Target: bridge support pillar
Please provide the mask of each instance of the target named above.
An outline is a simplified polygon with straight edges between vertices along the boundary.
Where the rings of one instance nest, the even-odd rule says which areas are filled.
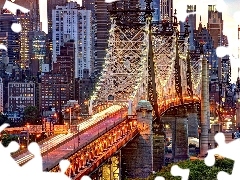
[[[153,109],[149,101],[144,101],[144,100],[139,102],[136,110],[137,112],[138,127],[140,132],[140,134],[130,142],[128,143],[126,147],[122,148],[121,153],[122,151],[122,179],[129,178],[145,178],[149,176],[152,172],[153,170],[153,140],[152,123],[153,119],[152,112]]]
[[[183,160],[189,159],[189,155],[188,138],[188,115],[187,115],[185,107],[180,107],[169,110],[162,118],[163,122],[166,124],[170,124],[172,132],[172,157],[176,163],[177,162]]]
[[[89,115],[93,115],[92,109],[92,105],[93,101],[91,99],[89,102]]]
[[[103,165],[102,170],[102,179],[107,180],[109,180],[120,179],[119,162],[119,157],[115,156],[113,156],[108,162]]]
[[[177,161],[185,160],[189,158],[189,154],[188,139],[188,122],[186,114],[181,116],[176,116],[175,122],[173,128],[173,144],[174,142],[173,149],[173,154],[174,162],[179,162]]]
[[[129,100],[128,105],[128,115],[130,115],[131,117],[132,113],[132,100]]]
[[[188,118],[188,135],[189,137],[193,137],[198,138],[198,119],[197,110],[195,106],[192,111],[192,112],[189,113]]]

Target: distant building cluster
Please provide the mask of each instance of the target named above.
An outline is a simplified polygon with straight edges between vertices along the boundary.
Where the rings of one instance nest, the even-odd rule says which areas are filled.
[[[7,46],[8,51],[0,50],[0,111],[10,114],[21,114],[26,106],[37,106],[42,115],[46,111],[52,110],[61,111],[65,104],[70,100],[77,100],[80,105],[82,114],[88,114],[88,101],[103,67],[106,50],[108,46],[108,36],[111,23],[107,5],[104,0],[82,0],[82,6],[73,1],[61,0],[48,0],[48,34],[42,31],[41,27],[39,9],[39,0],[28,0],[27,3],[19,0],[14,2],[31,9],[29,13],[23,13],[18,10],[16,16],[6,9],[0,9],[0,43]],[[193,58],[200,58],[199,43],[204,40],[204,50],[209,62],[209,96],[212,109],[211,114],[215,117],[218,110],[223,107],[230,109],[235,107],[235,102],[233,89],[230,83],[231,73],[231,67],[229,57],[217,58],[215,49],[219,46],[228,46],[228,42],[227,38],[223,33],[223,26],[222,13],[217,11],[215,5],[208,5],[208,22],[206,27],[200,23],[196,28],[196,14],[190,14],[184,23],[180,22],[180,31],[184,32],[184,25],[188,24],[190,32],[190,53]],[[154,0],[151,5],[155,11],[153,14],[153,22],[157,22],[162,19],[169,19],[173,14],[173,0]],[[128,6],[144,8],[145,5],[143,0],[131,0]],[[11,25],[16,22],[22,24],[22,32],[16,33],[11,30]],[[197,7],[193,4],[186,7],[186,12],[196,12]]]
[[[8,51],[0,50],[0,111],[5,113],[12,117],[19,117],[27,106],[37,106],[42,115],[46,111],[52,110],[61,111],[65,104],[70,100],[77,100],[82,107],[83,114],[88,114],[88,100],[93,90],[98,75],[100,74],[106,52],[105,51],[107,47],[108,29],[109,16],[106,10],[107,4],[102,0],[103,6],[93,6],[99,2],[83,1],[83,6],[81,7],[76,2],[64,0],[48,0],[48,18],[49,30],[47,34],[41,30],[39,7],[39,0],[28,0],[28,3],[19,0],[14,3],[16,3],[30,9],[30,13],[24,13],[18,10],[16,14],[12,14],[8,9],[0,9],[0,43],[7,46]],[[22,32],[16,33],[11,30],[12,23],[20,23],[22,26]],[[103,19],[101,23],[98,18]]]

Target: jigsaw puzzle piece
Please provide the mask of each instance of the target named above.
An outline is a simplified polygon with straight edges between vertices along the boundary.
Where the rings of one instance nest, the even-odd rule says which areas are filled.
[[[220,171],[217,176],[217,179],[220,180],[233,180],[231,175],[223,171]]]
[[[16,4],[8,0],[6,0],[5,5],[4,3],[3,9],[7,9],[12,13],[15,15],[16,15],[17,10],[19,10],[24,13],[28,13],[30,10],[26,8],[25,8],[22,6]]]
[[[231,142],[227,143],[225,141],[225,137],[223,133],[217,133],[214,138],[216,139],[214,140],[218,143],[218,147],[214,149],[208,150],[208,154],[206,158],[204,160],[206,165],[209,166],[213,166],[215,162],[215,155],[219,155],[226,158],[233,160],[238,160],[236,161],[240,162],[240,158],[238,155],[238,154],[240,150],[240,140],[238,139],[235,140]]]
[[[3,130],[9,126],[11,126],[9,124],[5,123],[1,125],[0,128],[0,132],[4,131]]]
[[[88,176],[84,176],[80,179],[83,180],[93,180]]]
[[[216,155],[215,151],[216,152],[213,148],[212,150],[208,150],[208,154],[204,159],[204,163],[208,166],[213,166],[215,163],[215,153]]]
[[[154,180],[165,180],[165,178],[161,176],[157,176]]]
[[[33,172],[31,173],[38,173],[43,171],[42,159],[41,152],[39,145],[35,142],[33,142],[29,144],[28,149],[30,153],[34,155],[34,157],[32,159],[22,166],[22,170],[29,171],[29,169],[32,169]],[[35,168],[32,168],[33,167]]]
[[[60,166],[61,173],[65,173],[70,165],[70,162],[67,160],[61,160],[59,163],[59,168]]]
[[[171,174],[174,176],[181,176],[182,177],[181,180],[188,180],[190,171],[189,169],[183,169],[181,168],[177,165],[173,165],[171,168]]]

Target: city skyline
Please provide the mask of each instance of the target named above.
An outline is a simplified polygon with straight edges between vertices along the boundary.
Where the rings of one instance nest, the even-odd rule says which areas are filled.
[[[198,25],[200,20],[200,15],[202,20],[202,24],[206,26],[207,24],[207,18],[208,5],[222,4],[223,6],[219,9],[218,7],[218,11],[222,11],[223,17],[224,28],[223,29],[223,34],[227,36],[228,37],[229,45],[228,49],[231,60],[232,70],[232,77],[230,81],[235,82],[238,76],[238,68],[240,68],[240,62],[238,58],[238,45],[239,47],[238,34],[237,29],[240,22],[236,17],[238,17],[237,11],[240,9],[236,6],[237,0],[230,0],[226,3],[222,0],[213,0],[210,2],[206,0],[202,1],[198,0],[194,1],[194,3],[190,0],[183,1],[181,0],[175,0],[173,3],[173,8],[178,10],[177,11],[177,15],[179,19],[180,20],[185,19],[183,18],[187,15],[186,13],[186,9],[185,9],[181,7],[186,7],[188,5],[196,5],[197,7],[197,13],[196,17],[197,21],[197,25]],[[48,32],[47,13],[46,11],[47,7],[47,0],[41,0],[40,3],[40,20],[42,23],[42,30],[46,33]],[[27,2],[29,2],[32,0],[24,1],[26,2],[19,0],[17,0],[13,3],[19,3],[22,5],[22,3],[25,7],[29,7]],[[80,5],[82,4],[82,0],[72,0],[75,1]],[[116,0],[109,0],[105,2],[109,3],[114,1]]]
[[[238,31],[237,33],[238,24],[240,24],[240,20],[235,17],[237,15],[237,11],[240,11],[240,7],[239,9],[237,5],[236,7],[237,0],[228,0],[227,3],[222,0],[214,0],[210,1],[204,0],[195,0],[194,2],[191,0],[184,0],[186,1],[178,0],[174,0],[174,9],[177,9],[180,18],[183,19],[186,15],[186,11],[183,7],[187,7],[187,5],[196,5],[196,11],[197,27],[198,25],[200,20],[200,16],[201,16],[202,24],[206,26],[207,26],[208,18],[208,5],[215,5],[219,3],[221,5],[218,9],[219,12],[222,12],[223,18],[223,34],[227,36],[228,38],[229,45],[228,49],[231,61],[232,74],[231,81],[233,83],[235,83],[237,79],[238,75],[238,68],[240,68],[240,61],[238,58],[238,46],[240,45],[238,39]],[[185,16],[181,16],[181,13],[185,15]],[[233,55],[234,57],[231,56]]]

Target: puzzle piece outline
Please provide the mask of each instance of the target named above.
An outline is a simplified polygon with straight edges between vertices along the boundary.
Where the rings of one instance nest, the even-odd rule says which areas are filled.
[[[220,171],[217,176],[219,180],[222,180],[228,177],[228,179],[236,179],[239,177],[240,173],[239,169],[240,167],[240,158],[238,155],[238,153],[240,149],[240,139],[236,139],[228,143],[225,142],[225,136],[224,134],[220,132],[221,133],[217,133],[214,138],[217,143],[218,143],[218,147],[208,150],[208,154],[204,160],[205,164],[208,166],[212,166],[215,164],[216,158],[215,160],[215,155],[219,155],[225,158],[226,158],[230,159],[234,161],[232,172],[232,174],[231,175],[223,171]]]

